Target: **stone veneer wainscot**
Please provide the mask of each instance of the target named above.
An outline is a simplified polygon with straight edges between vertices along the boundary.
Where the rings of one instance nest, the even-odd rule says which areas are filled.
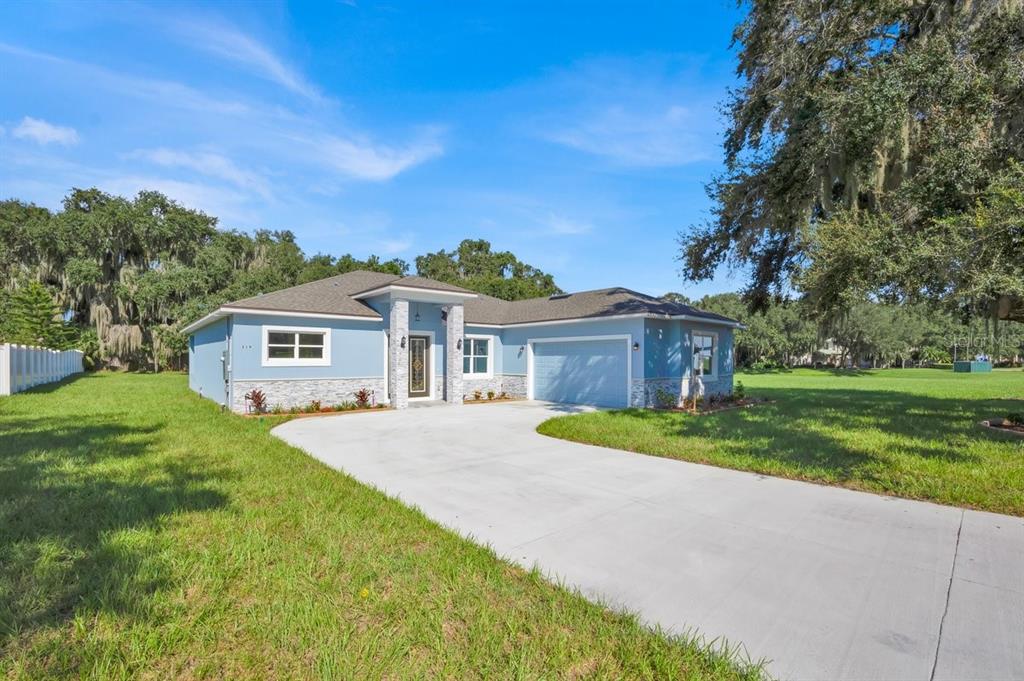
[[[232,398],[232,410],[245,413],[246,407],[245,395],[253,389],[261,389],[266,396],[267,408],[271,409],[279,405],[284,408],[308,406],[313,400],[320,400],[323,406],[331,406],[345,402],[356,402],[355,393],[365,388],[373,393],[373,401],[378,404],[387,401],[385,378],[374,378],[275,379],[255,381],[235,381],[233,385]]]

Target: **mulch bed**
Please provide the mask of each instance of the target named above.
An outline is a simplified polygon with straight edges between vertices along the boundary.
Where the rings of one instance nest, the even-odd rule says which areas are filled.
[[[692,408],[686,407],[678,407],[670,408],[654,407],[658,411],[667,411],[691,414],[699,416],[708,415],[725,411],[733,410],[774,403],[776,401],[765,398],[745,398],[741,400],[719,404],[710,407],[702,406],[695,412]]]
[[[1011,423],[1004,419],[998,419],[983,420],[978,425],[990,430],[1011,434],[1020,437],[1024,437],[1024,426]]]
[[[272,412],[239,414],[246,418],[281,417],[300,418],[370,412],[383,412],[390,411],[390,407],[370,407],[368,408],[361,408],[341,410],[334,410],[330,409],[317,412],[302,412],[294,413],[286,411],[276,413]]]
[[[501,398],[489,399],[483,398],[479,400],[469,399],[464,399],[463,404],[469,405],[474,404],[479,404],[498,403],[507,402],[524,401],[526,398],[522,398],[508,397],[510,398]]]

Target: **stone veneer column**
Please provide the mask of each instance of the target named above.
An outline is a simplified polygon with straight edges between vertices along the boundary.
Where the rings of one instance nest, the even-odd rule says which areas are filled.
[[[408,339],[409,331],[408,320],[409,304],[407,300],[395,299],[391,304],[389,331],[389,379],[391,406],[397,409],[403,409],[408,407],[408,389],[409,385],[408,368]],[[401,347],[404,338],[406,347]]]
[[[464,334],[464,308],[462,304],[453,304],[448,307],[446,329],[446,360],[445,375],[446,379],[445,390],[445,400],[451,404],[462,404],[464,395],[463,376],[463,349],[462,345]]]

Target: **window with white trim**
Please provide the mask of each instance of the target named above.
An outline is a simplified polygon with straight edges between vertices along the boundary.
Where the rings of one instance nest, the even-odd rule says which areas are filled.
[[[711,334],[701,333],[694,332],[693,337],[693,360],[694,374],[702,376],[714,376],[716,372],[716,365],[717,337]]]
[[[330,334],[328,329],[297,327],[264,327],[262,363],[266,366],[330,365]]]
[[[467,376],[490,374],[490,356],[492,344],[490,338],[465,338],[463,346],[463,374]]]

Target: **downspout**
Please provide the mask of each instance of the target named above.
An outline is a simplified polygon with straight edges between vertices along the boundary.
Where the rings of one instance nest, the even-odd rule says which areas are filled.
[[[233,410],[233,373],[232,369],[233,359],[233,315],[227,316],[226,333],[227,346],[226,355],[225,398],[225,408],[229,410]]]

